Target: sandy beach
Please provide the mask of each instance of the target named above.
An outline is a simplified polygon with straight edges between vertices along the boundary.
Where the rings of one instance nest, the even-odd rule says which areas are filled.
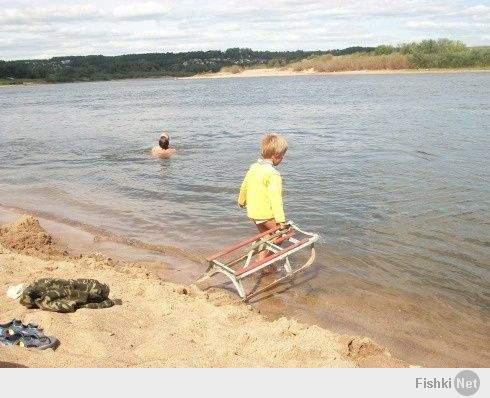
[[[223,72],[199,74],[190,77],[182,78],[183,79],[202,79],[225,78],[267,77],[268,76],[287,76],[324,75],[378,75],[401,74],[431,74],[435,73],[439,74],[460,73],[488,73],[490,70],[486,69],[411,69],[389,70],[367,70],[351,71],[329,72],[317,72],[312,69],[301,71],[296,71],[289,69],[267,68],[259,68],[255,69],[246,69],[239,73]]]
[[[467,73],[489,73],[490,69],[410,69],[388,70],[366,70],[350,71],[328,72],[318,72],[312,69],[300,71],[295,71],[291,69],[281,68],[256,68],[252,69],[245,69],[238,73],[224,72],[222,71],[214,73],[204,73],[186,77],[178,77],[177,80],[198,79],[240,78],[255,77],[272,77],[305,76],[332,76],[355,75],[386,75],[409,74],[444,74]],[[51,84],[58,84],[56,83],[49,83],[45,81],[40,81],[36,82],[25,82],[21,84],[0,84],[0,88],[13,87],[24,87]],[[170,76],[152,76],[152,77],[117,79],[112,79],[112,81],[131,80],[168,79]]]
[[[56,336],[62,344],[54,351],[50,349],[43,351],[16,346],[10,347],[0,346],[0,367],[407,367],[406,363],[391,356],[388,350],[378,345],[369,338],[337,334],[313,325],[306,325],[284,317],[274,320],[265,319],[254,307],[238,302],[236,298],[221,290],[202,291],[196,287],[171,283],[151,273],[144,265],[114,260],[95,253],[72,256],[62,242],[55,242],[32,216],[24,216],[15,222],[0,229],[0,305],[3,310],[0,319],[2,323],[15,318],[38,324],[44,328],[46,334]],[[42,277],[73,278],[94,278],[111,286],[110,298],[121,300],[121,304],[107,309],[80,309],[73,313],[65,314],[25,308],[18,301],[8,298],[5,293],[9,286],[21,283],[29,283]]]

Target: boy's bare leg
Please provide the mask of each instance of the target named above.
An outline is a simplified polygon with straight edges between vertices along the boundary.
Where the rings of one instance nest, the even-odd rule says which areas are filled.
[[[256,225],[259,231],[259,233],[262,233],[274,228],[278,225],[275,221],[276,220],[269,220],[267,221]],[[267,250],[263,250],[257,254],[257,261],[261,261],[262,260],[269,255],[270,252]],[[263,273],[271,273],[275,271],[271,269],[272,270],[263,270]]]
[[[273,228],[274,228],[278,225],[277,224],[272,218],[272,220],[268,220],[262,223],[258,224],[256,224],[258,229],[261,233]]]

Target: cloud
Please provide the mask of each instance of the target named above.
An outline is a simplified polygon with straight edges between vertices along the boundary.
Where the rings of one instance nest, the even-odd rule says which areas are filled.
[[[3,24],[5,25],[0,25],[0,32],[11,33],[31,33],[35,34],[50,33],[57,31],[55,27],[51,25],[7,25]]]
[[[151,41],[156,40],[156,41],[188,38],[193,34],[180,30],[175,29],[171,30],[159,31],[158,30],[152,31],[141,31],[132,33],[126,36],[126,40],[145,41]]]
[[[442,22],[440,21],[422,20],[420,21],[411,21],[407,22],[405,26],[408,28],[420,30],[450,30],[454,31],[459,30],[469,30],[473,31],[483,29],[487,29],[487,25],[480,23],[469,22],[451,21]]]
[[[86,4],[88,5],[73,5],[71,6],[61,5],[42,7],[16,8],[12,8],[0,9],[0,24],[9,25],[26,25],[39,22],[73,21],[89,20],[103,17],[103,12],[93,5]]]
[[[265,50],[328,49],[360,45],[396,44],[431,37],[444,37],[461,40],[470,45],[486,45],[489,41],[487,32],[490,19],[490,6],[476,0],[231,0],[220,2],[213,0],[123,0],[41,0],[37,0],[33,8],[28,0],[0,0],[0,34],[1,38],[0,59],[21,59],[72,54],[99,54],[114,55],[123,53],[223,49],[239,46]]]
[[[482,5],[478,5],[476,6],[468,7],[461,12],[462,15],[468,15],[472,17],[475,21],[490,21],[490,6]]]
[[[258,18],[269,19],[279,15],[290,18],[307,16],[314,17],[349,18],[362,16],[363,18],[417,16],[441,14],[455,10],[455,6],[442,2],[433,2],[421,0],[387,0],[383,1],[377,0],[326,0],[320,1],[316,0],[308,1],[297,0],[277,1],[270,1],[266,2],[254,0],[246,1],[234,0],[225,2],[216,12],[217,16],[248,18]]]
[[[142,3],[135,2],[135,3],[125,5],[117,6],[113,11],[113,17],[124,20],[128,20],[149,19],[156,18],[167,15],[171,8],[168,6],[161,3],[152,2],[148,2]]]

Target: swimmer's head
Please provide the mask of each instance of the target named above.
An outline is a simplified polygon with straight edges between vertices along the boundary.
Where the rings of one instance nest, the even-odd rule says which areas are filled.
[[[160,135],[159,144],[160,148],[164,149],[165,150],[169,148],[169,135],[167,132],[163,132],[161,136]]]

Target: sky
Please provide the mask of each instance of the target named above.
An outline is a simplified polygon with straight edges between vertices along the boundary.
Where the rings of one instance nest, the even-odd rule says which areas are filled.
[[[490,45],[490,0],[431,0],[343,0],[229,0],[213,1],[209,0],[117,1],[112,0],[64,1],[51,0],[23,1],[0,0],[0,60],[43,58],[58,56],[99,54],[106,55],[157,52],[176,52],[196,50],[222,50],[233,47],[244,47],[260,50],[325,50],[355,46],[375,46],[381,44],[397,44],[429,38],[447,38],[462,41],[468,45]]]

